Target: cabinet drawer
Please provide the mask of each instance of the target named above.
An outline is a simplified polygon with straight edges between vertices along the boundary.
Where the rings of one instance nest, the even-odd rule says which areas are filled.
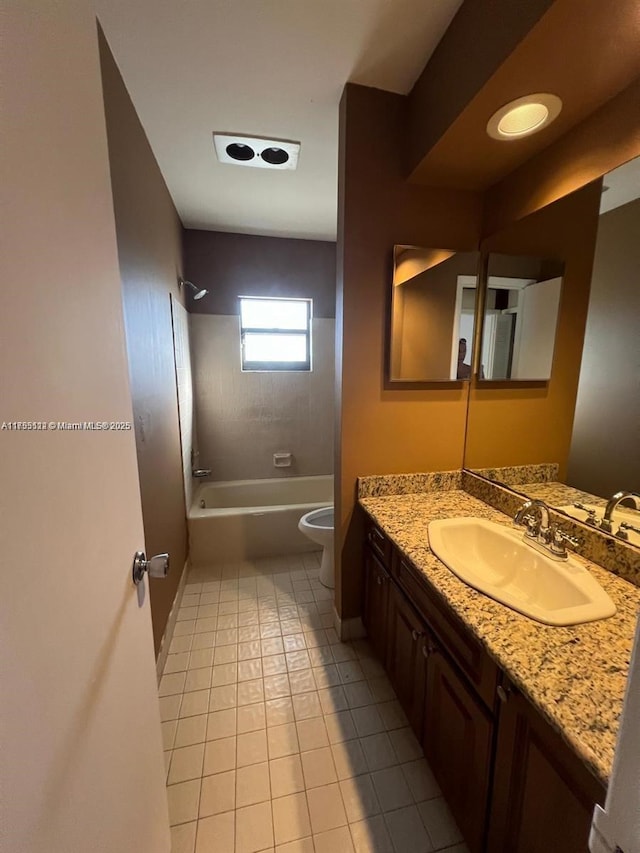
[[[412,565],[409,561],[398,552],[394,552],[394,575],[400,585],[440,639],[450,656],[470,681],[481,698],[490,709],[494,707],[499,670],[480,644],[470,633],[461,621],[451,612],[446,611],[438,601],[435,592],[429,589],[428,583]]]
[[[386,569],[389,570],[391,565],[392,544],[390,540],[373,522],[369,521],[367,525],[366,533],[366,537],[368,544],[381,561]]]

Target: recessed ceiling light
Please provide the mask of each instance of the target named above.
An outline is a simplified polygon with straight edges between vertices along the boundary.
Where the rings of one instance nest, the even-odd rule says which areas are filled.
[[[555,95],[547,93],[536,93],[511,101],[494,113],[487,125],[487,132],[492,138],[500,140],[512,140],[533,134],[550,124],[559,114],[562,108],[562,100]]]
[[[258,137],[214,133],[213,136],[216,153],[220,163],[254,167],[284,170],[296,169],[300,150],[300,143],[288,140],[277,140]]]

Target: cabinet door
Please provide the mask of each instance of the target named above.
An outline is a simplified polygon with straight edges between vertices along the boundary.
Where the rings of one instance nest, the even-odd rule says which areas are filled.
[[[387,617],[390,576],[376,557],[369,548],[365,548],[365,596],[363,612],[363,619],[369,640],[379,659],[385,663],[386,658],[387,636]]]
[[[389,597],[387,655],[387,666],[390,679],[396,691],[399,700],[417,736],[421,738],[424,709],[424,696],[427,661],[423,652],[427,647],[427,629],[425,624],[408,602],[401,591],[391,584]]]
[[[491,811],[487,849],[492,853],[583,853],[587,850],[589,831],[594,804],[604,802],[605,790],[549,725],[521,694],[512,690],[502,693],[503,702],[500,712]]]
[[[453,668],[443,653],[433,645],[428,660],[423,741],[425,753],[453,814],[472,853],[483,850],[492,747],[492,721],[486,708]]]

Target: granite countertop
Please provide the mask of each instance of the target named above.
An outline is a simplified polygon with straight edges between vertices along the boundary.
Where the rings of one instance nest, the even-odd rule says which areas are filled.
[[[610,776],[640,602],[640,589],[597,565],[575,555],[574,559],[586,566],[616,604],[617,613],[611,618],[566,628],[546,626],[516,612],[463,583],[433,554],[428,545],[428,525],[431,520],[461,516],[475,516],[510,525],[508,517],[465,492],[455,491],[361,498],[359,503],[412,562],[442,598],[465,623],[491,656],[605,785]]]

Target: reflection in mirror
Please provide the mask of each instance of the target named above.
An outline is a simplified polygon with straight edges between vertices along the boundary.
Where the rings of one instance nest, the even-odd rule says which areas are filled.
[[[566,458],[548,460],[550,464],[525,464],[532,458],[527,439],[541,434],[542,424],[532,421],[528,427],[529,435],[518,435],[520,450],[515,451],[511,458],[519,458],[522,464],[496,468],[471,468],[478,474],[503,483],[528,497],[539,498],[583,523],[615,536],[625,543],[640,547],[640,288],[637,281],[640,261],[640,157],[604,176],[591,276],[587,318],[579,374],[570,446]]]
[[[474,317],[478,253],[397,245],[394,249],[394,269],[392,287],[389,350],[389,377],[390,381],[415,382],[428,382],[469,380],[471,375],[471,356],[474,328]]]
[[[489,254],[487,271],[487,288],[484,309],[479,379],[492,380],[546,380],[550,378],[558,319],[563,269],[562,262],[535,257]]]

